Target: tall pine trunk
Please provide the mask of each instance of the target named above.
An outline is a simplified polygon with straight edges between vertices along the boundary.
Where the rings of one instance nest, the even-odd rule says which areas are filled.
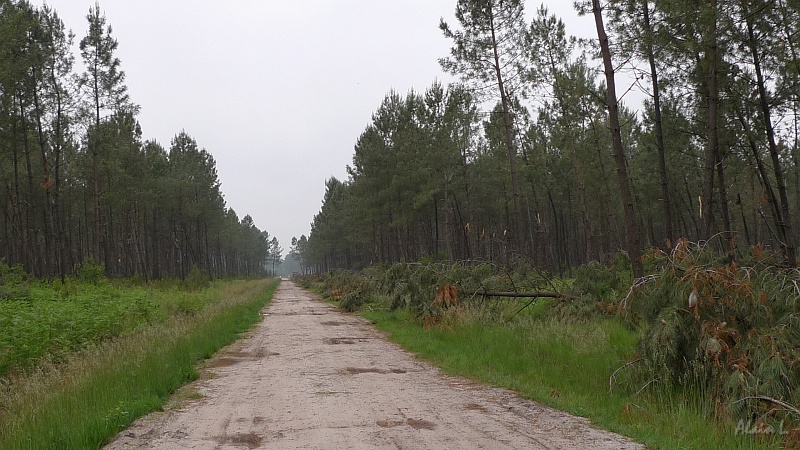
[[[780,201],[780,213],[778,225],[784,257],[784,263],[790,267],[796,267],[796,254],[787,191],[774,131],[764,78],[762,72],[758,44],[754,32],[752,18],[748,13],[745,5],[743,12],[746,18],[749,44],[752,55],[762,113],[779,197]]]
[[[707,136],[707,143],[702,197],[701,214],[702,221],[701,238],[705,240],[710,239],[712,233],[714,172],[718,159],[717,155],[719,151],[719,108],[720,104],[718,78],[719,61],[717,35],[717,0],[712,0],[709,5],[710,15],[708,27],[705,33],[705,57],[701,63],[705,63],[707,112],[706,130]]]
[[[654,122],[659,165],[659,172],[661,185],[662,205],[664,213],[664,228],[668,248],[674,241],[674,226],[672,220],[673,215],[666,162],[661,104],[659,80],[655,60],[653,45],[653,29],[650,21],[649,0],[642,0],[643,12],[643,19],[646,36],[645,40],[646,52],[650,70],[653,95]]]
[[[612,137],[612,149],[617,169],[624,210],[628,253],[632,263],[634,277],[638,278],[643,277],[642,254],[634,200],[627,171],[626,159],[621,138],[621,131],[619,119],[619,107],[616,94],[614,70],[610,51],[609,40],[605,30],[599,0],[593,0],[592,3],[598,37],[600,43],[607,86],[607,104]]]

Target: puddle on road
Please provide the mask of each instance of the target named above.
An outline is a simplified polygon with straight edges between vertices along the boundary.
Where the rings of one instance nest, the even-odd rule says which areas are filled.
[[[219,444],[226,445],[224,444],[243,445],[250,449],[254,449],[259,448],[264,438],[254,433],[247,433],[245,434],[238,434],[215,437],[215,439]]]
[[[474,411],[487,412],[488,410],[484,407],[481,405],[474,403],[469,403],[465,405],[465,409],[468,410]]]
[[[403,420],[380,420],[375,422],[377,425],[383,428],[390,428],[394,427],[401,426],[405,423]]]
[[[406,422],[408,425],[417,430],[423,429],[430,430],[435,430],[437,426],[433,423],[425,420],[408,418]]]
[[[346,344],[350,345],[356,343],[355,339],[349,338],[328,338],[324,340],[325,343],[331,345]]]
[[[241,359],[237,358],[222,357],[212,361],[208,367],[213,368],[219,368],[231,366],[236,364],[242,361]]]
[[[262,347],[249,352],[240,351],[227,353],[217,358],[209,360],[208,367],[213,368],[218,368],[231,366],[244,361],[252,361],[271,356],[279,356],[281,353],[273,352],[269,352],[266,348]]]
[[[391,428],[401,426],[405,424],[417,430],[425,429],[426,430],[435,430],[437,426],[433,423],[425,420],[409,418],[405,420],[382,420],[376,421],[377,425],[383,428]]]
[[[402,369],[389,369],[367,368],[361,368],[349,367],[344,370],[348,374],[354,375],[357,374],[370,373],[387,374],[391,373],[396,374],[403,374],[408,372]]]

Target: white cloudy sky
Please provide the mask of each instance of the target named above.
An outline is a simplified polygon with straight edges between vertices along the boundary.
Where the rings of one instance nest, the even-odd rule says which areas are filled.
[[[345,165],[352,163],[353,146],[389,89],[424,91],[434,80],[449,81],[436,60],[448,55],[449,43],[437,28],[441,16],[453,25],[456,0],[193,0],[106,0],[99,2],[119,44],[118,52],[132,100],[141,106],[140,121],[145,139],[155,139],[168,149],[171,138],[183,129],[214,155],[226,201],[241,217],[250,213],[258,227],[277,237],[288,252],[291,237],[309,233],[311,220],[321,206],[325,179],[333,176],[346,179]],[[47,0],[76,36],[76,44],[86,33],[86,13],[95,0]],[[592,19],[577,17],[570,0],[546,0],[549,9],[564,19],[571,34],[592,37]],[[525,4],[529,15],[542,3],[537,1]]]

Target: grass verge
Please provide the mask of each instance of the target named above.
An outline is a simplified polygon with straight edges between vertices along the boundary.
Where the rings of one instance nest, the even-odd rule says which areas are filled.
[[[668,393],[656,398],[642,398],[618,389],[609,393],[609,377],[636,349],[637,335],[615,320],[605,319],[579,323],[565,323],[556,319],[538,318],[502,325],[481,324],[467,321],[445,328],[426,329],[406,311],[361,310],[361,314],[370,320],[391,339],[420,357],[442,368],[446,373],[463,376],[516,391],[523,396],[571,413],[589,418],[595,425],[628,436],[650,448],[677,449],[780,449],[779,436],[769,435],[757,436],[737,434],[734,426],[723,427],[708,420],[713,414],[690,393]],[[622,370],[617,377],[625,377]]]
[[[86,449],[99,448],[138,417],[160,408],[176,389],[197,377],[195,365],[235,339],[260,319],[260,311],[271,299],[280,280],[260,280],[234,283],[215,288],[217,300],[194,315],[179,316],[170,321],[141,329],[111,342],[107,342],[81,352],[56,365],[44,365],[32,373],[7,379],[1,388],[0,413],[0,449]]]

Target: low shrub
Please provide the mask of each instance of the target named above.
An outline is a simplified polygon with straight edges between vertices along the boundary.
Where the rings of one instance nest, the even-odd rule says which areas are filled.
[[[30,297],[30,290],[28,276],[21,265],[8,266],[8,265],[0,261],[0,301],[5,300],[24,300]]]
[[[103,265],[90,258],[79,265],[76,275],[77,275],[77,279],[84,283],[89,284],[97,285],[108,281],[105,275],[105,270]]]
[[[211,286],[211,277],[203,270],[199,266],[194,265],[185,278],[182,284],[185,289],[192,291],[202,290]]]

